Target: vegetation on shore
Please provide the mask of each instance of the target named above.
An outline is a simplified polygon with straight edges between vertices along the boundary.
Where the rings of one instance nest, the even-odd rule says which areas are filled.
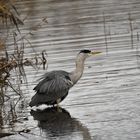
[[[34,26],[31,30],[27,30],[26,35],[21,33],[20,28],[21,27],[25,26],[21,18],[20,20],[20,15],[18,12],[18,7],[16,7],[16,0],[0,0],[0,26],[1,30],[0,35],[0,127],[1,129],[4,124],[4,119],[6,120],[10,119],[8,120],[13,123],[15,122],[17,118],[15,108],[17,104],[18,103],[10,104],[9,108],[10,110],[7,114],[4,109],[3,105],[12,97],[6,93],[7,88],[11,88],[21,99],[22,95],[22,91],[20,88],[21,88],[22,80],[24,80],[24,82],[27,82],[26,75],[26,73],[24,69],[25,66],[31,66],[35,68],[36,69],[38,69],[38,66],[42,65],[44,70],[46,67],[47,62],[46,57],[46,53],[45,51],[38,53],[34,52],[33,56],[29,58],[25,57],[24,52],[26,47],[32,44],[30,42],[28,39],[29,36],[32,36],[32,32],[35,32],[41,28],[42,24],[47,23],[47,22],[46,18],[41,19],[41,21]],[[11,78],[10,76],[13,69],[17,73],[16,81],[18,81],[16,85],[16,88],[11,82]],[[9,48],[12,48],[13,53],[9,55]],[[8,41],[10,37],[10,47],[7,42],[9,42]]]

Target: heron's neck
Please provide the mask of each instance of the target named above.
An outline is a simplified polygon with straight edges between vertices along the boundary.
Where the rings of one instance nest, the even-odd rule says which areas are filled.
[[[84,69],[84,63],[85,59],[81,57],[78,57],[76,60],[76,67],[74,71],[70,73],[72,74],[70,75],[72,82],[75,84],[81,77],[83,73]]]

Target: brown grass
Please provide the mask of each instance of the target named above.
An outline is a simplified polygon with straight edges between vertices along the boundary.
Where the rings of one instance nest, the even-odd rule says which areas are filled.
[[[9,22],[10,23],[14,24],[17,28],[18,30],[18,24],[23,24],[22,20],[19,18],[19,15],[15,6],[14,5],[14,1],[16,0],[0,0],[0,21],[2,24],[7,26]]]
[[[24,50],[26,46],[26,43],[24,42],[30,43],[27,38],[28,35],[32,35],[31,32],[34,31],[34,32],[41,28],[42,24],[47,22],[46,18],[44,18],[35,26],[34,26],[32,30],[27,33],[27,35],[23,36],[22,35],[20,32],[20,30],[18,27],[19,24],[23,24],[21,20],[20,21],[20,17],[16,8],[14,5],[15,0],[0,0],[0,26],[3,27],[3,26],[6,27],[3,32],[7,32],[7,38],[3,39],[0,36],[0,50],[3,51],[4,56],[0,58],[0,104],[3,104],[4,102],[5,92],[4,90],[6,85],[10,87],[15,92],[16,92],[20,97],[22,92],[20,89],[20,85],[18,85],[19,89],[15,88],[11,82],[10,84],[10,73],[12,69],[14,69],[19,73],[20,77],[16,77],[19,78],[23,77],[23,80],[24,78],[26,82],[26,74],[24,70],[24,66],[32,66],[36,69],[38,64],[42,64],[44,69],[47,62],[45,58],[46,55],[45,52],[40,53],[40,56],[36,55],[35,54],[34,58],[24,58]],[[9,56],[8,52],[7,51],[6,41],[8,37],[9,31],[9,27],[14,27],[10,25],[12,24],[11,23],[16,27],[14,32],[12,32],[13,36],[13,42],[12,46],[14,47],[14,54],[13,54]],[[18,35],[20,34],[21,38],[19,40]],[[17,80],[20,81],[20,79]]]

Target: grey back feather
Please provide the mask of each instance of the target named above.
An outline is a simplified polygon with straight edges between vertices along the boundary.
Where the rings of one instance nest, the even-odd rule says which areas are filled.
[[[31,107],[37,105],[37,106],[44,103],[50,105],[52,105],[56,103],[57,99],[61,99],[61,102],[67,95],[69,90],[73,85],[73,84],[69,76],[69,73],[64,71],[52,71],[50,72],[49,72],[44,75],[39,83],[34,89],[36,92],[36,93],[32,98],[30,104],[29,104]]]
[[[38,94],[61,94],[61,96],[63,96],[63,92],[67,92],[73,85],[72,86],[72,82],[69,76],[69,73],[64,71],[52,71],[47,73],[42,77],[44,77],[34,89]]]

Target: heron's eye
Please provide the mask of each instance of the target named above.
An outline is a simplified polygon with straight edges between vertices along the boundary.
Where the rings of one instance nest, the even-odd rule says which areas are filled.
[[[90,53],[92,51],[88,50],[81,50],[80,53]]]

